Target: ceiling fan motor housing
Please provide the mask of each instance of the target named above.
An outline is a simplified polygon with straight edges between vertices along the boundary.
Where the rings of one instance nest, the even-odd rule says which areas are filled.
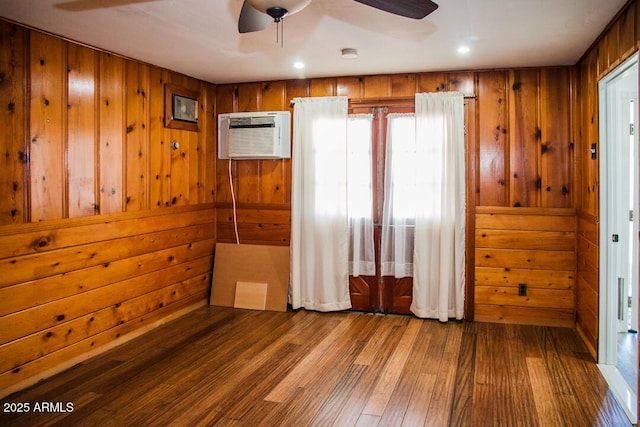
[[[274,6],[276,7],[271,7],[266,10],[266,12],[269,16],[273,18],[275,22],[279,22],[288,14],[288,10],[285,8],[278,6]]]
[[[275,19],[277,19],[268,11],[271,9],[284,9],[286,15],[291,15],[300,11],[310,4],[312,0],[244,0],[257,10],[267,14]],[[280,19],[284,16],[283,14]]]

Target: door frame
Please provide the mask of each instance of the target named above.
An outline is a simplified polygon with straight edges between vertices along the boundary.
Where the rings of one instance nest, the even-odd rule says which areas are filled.
[[[599,291],[598,342],[598,365],[611,387],[614,394],[633,423],[637,420],[637,398],[620,374],[617,368],[618,302],[619,295],[613,274],[613,251],[610,247],[613,234],[617,231],[613,224],[613,217],[614,209],[609,202],[615,189],[610,188],[609,172],[613,166],[611,157],[614,151],[608,149],[606,142],[618,137],[617,130],[609,120],[610,110],[608,102],[609,85],[618,79],[626,72],[634,67],[638,70],[638,53],[635,53],[598,82],[599,122],[599,142],[596,154],[599,158],[599,179],[600,183],[599,192]],[[636,76],[636,91],[638,88],[638,76]],[[638,123],[637,108],[635,123]]]

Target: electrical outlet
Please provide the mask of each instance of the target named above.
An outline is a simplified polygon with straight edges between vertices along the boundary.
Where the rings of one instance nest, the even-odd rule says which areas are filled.
[[[518,286],[518,295],[521,296],[526,296],[527,294],[527,284],[525,283],[519,283]]]

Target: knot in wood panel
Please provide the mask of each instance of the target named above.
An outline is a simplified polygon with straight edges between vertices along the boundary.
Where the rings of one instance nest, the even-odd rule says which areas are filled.
[[[51,241],[50,238],[45,236],[46,237],[41,237],[35,240],[32,246],[36,250],[43,248],[49,245]]]

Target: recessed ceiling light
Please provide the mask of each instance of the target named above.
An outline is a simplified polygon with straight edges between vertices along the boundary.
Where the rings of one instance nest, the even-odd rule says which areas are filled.
[[[463,45],[459,47],[458,46],[457,52],[460,54],[466,54],[470,52],[470,48],[468,46],[464,45]]]
[[[358,57],[358,52],[356,49],[352,48],[345,48],[341,50],[341,54],[342,58],[347,59],[354,59]]]
[[[295,69],[303,69],[305,66],[304,62],[300,61],[295,61],[293,65]]]

